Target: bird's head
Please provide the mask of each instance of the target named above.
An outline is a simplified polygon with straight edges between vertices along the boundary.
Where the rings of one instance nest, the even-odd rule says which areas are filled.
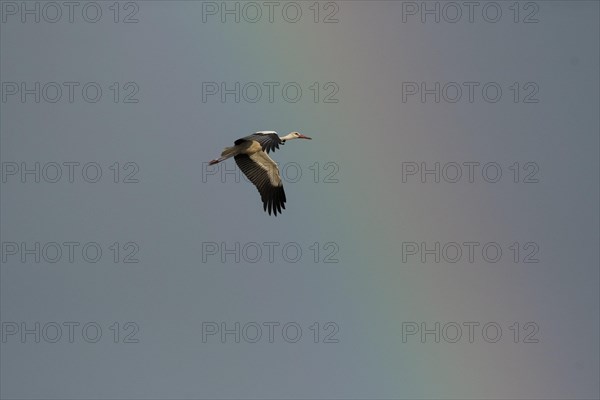
[[[295,139],[305,139],[312,140],[312,138],[299,133],[300,132],[292,132],[287,135],[281,138],[284,141]]]

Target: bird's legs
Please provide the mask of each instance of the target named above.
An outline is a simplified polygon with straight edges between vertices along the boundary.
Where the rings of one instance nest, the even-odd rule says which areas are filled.
[[[236,146],[232,147],[228,147],[222,152],[220,157],[209,162],[209,165],[213,165],[225,160],[238,154],[239,150],[240,149]]]

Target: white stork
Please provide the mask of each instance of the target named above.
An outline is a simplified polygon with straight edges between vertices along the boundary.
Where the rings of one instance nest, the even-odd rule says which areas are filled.
[[[281,137],[274,131],[260,131],[235,141],[233,147],[226,147],[219,158],[210,161],[208,165],[213,165],[232,157],[240,169],[256,187],[261,195],[264,211],[268,211],[269,215],[273,212],[276,217],[285,207],[286,198],[278,168],[276,164],[267,153],[279,149],[279,145],[293,139],[312,139],[297,132],[293,132]]]

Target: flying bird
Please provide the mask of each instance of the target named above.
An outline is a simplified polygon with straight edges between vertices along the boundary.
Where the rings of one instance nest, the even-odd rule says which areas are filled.
[[[286,198],[277,164],[269,157],[268,153],[277,149],[287,141],[295,139],[312,139],[297,132],[293,132],[281,137],[274,131],[260,131],[234,141],[234,147],[226,147],[219,158],[210,161],[208,165],[213,165],[232,157],[240,169],[259,191],[263,204],[264,211],[268,211],[270,216],[272,212],[276,217],[285,207]]]

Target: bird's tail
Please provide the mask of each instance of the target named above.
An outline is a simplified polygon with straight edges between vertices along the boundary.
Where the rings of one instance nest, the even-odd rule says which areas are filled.
[[[226,147],[222,153],[221,152],[221,157],[229,158],[230,157],[235,155],[236,148],[235,147]]]
[[[226,147],[219,158],[217,159],[211,160],[208,165],[213,165],[225,160],[231,157],[236,155],[236,151],[235,147]]]

